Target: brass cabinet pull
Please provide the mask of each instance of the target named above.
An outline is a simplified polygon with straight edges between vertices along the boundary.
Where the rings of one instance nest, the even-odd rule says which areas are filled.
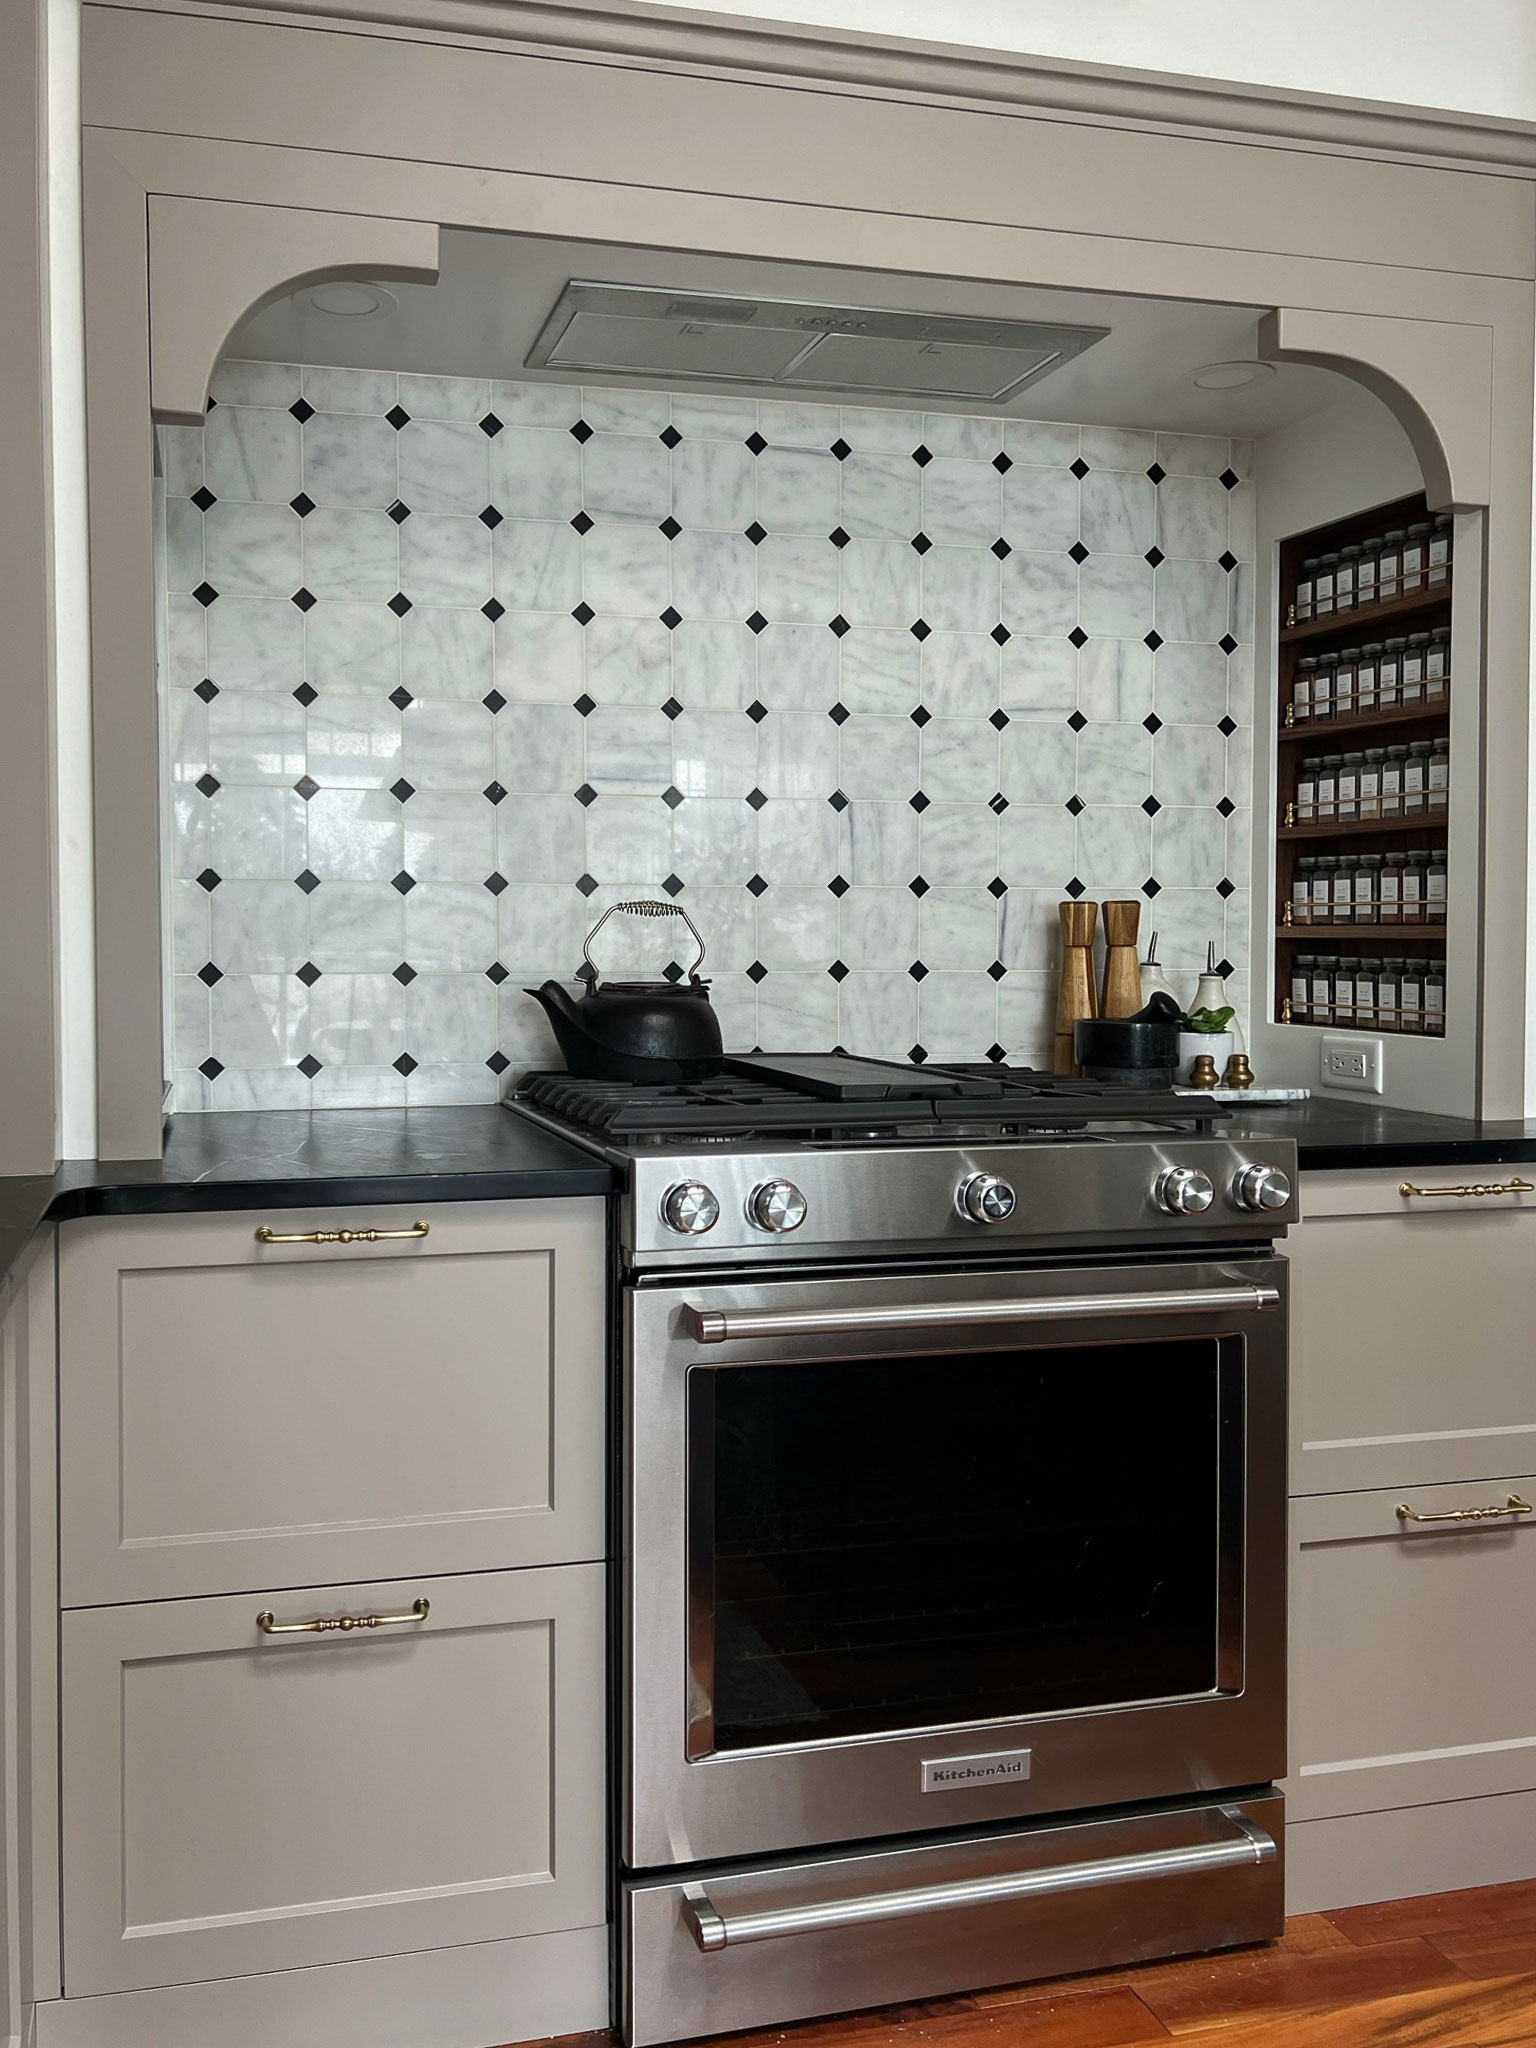
[[[1510,1494],[1503,1505],[1428,1513],[1421,1513],[1400,1502],[1395,1509],[1396,1518],[1405,1523],[1476,1523],[1533,1513],[1532,1505],[1517,1495]]]
[[[1510,1194],[1536,1193],[1536,1185],[1519,1177],[1515,1177],[1504,1183],[1484,1184],[1468,1184],[1446,1187],[1419,1187],[1407,1181],[1400,1183],[1399,1194],[1406,1198],[1435,1198],[1442,1197],[1465,1198],[1480,1198]]]
[[[292,1622],[278,1622],[271,1611],[263,1611],[256,1616],[256,1626],[266,1635],[338,1632],[347,1633],[386,1626],[424,1622],[430,1614],[430,1601],[420,1596],[407,1612],[382,1614],[345,1615]]]
[[[371,1229],[356,1231],[346,1229],[297,1233],[280,1233],[267,1226],[259,1226],[254,1233],[256,1241],[263,1244],[335,1244],[370,1243],[395,1240],[419,1240],[429,1236],[430,1224],[419,1220],[407,1228],[389,1230]]]

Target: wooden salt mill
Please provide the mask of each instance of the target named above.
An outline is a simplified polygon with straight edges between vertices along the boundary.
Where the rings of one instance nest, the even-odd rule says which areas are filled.
[[[1080,1072],[1074,1049],[1074,1028],[1077,1020],[1098,1015],[1092,952],[1099,906],[1094,902],[1068,901],[1059,905],[1062,942],[1062,956],[1054,1041],[1054,1070],[1058,1075],[1077,1076]]]
[[[1142,1007],[1142,999],[1138,949],[1140,903],[1135,900],[1109,900],[1103,906],[1106,947],[1100,1013],[1105,1018],[1133,1017]]]

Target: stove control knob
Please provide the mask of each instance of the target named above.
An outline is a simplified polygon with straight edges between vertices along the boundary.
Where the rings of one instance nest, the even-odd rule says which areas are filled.
[[[975,1173],[960,1184],[956,1196],[956,1206],[963,1219],[979,1224],[995,1224],[1006,1220],[1014,1211],[1016,1204],[1016,1190],[1005,1180],[987,1173]]]
[[[758,1185],[749,1195],[746,1206],[748,1220],[759,1229],[776,1234],[790,1233],[800,1227],[807,1214],[807,1199],[793,1182],[783,1179],[775,1179]]]
[[[1291,1178],[1282,1170],[1271,1166],[1251,1165],[1240,1170],[1234,1178],[1231,1189],[1232,1199],[1242,1209],[1254,1212],[1269,1212],[1281,1210],[1289,1203],[1292,1193]]]
[[[1214,1189],[1209,1176],[1197,1169],[1186,1167],[1171,1167],[1162,1172],[1155,1183],[1153,1193],[1158,1206],[1171,1215],[1197,1215],[1208,1209],[1214,1198]]]
[[[701,1234],[711,1229],[719,1217],[719,1203],[712,1191],[702,1183],[691,1181],[675,1185],[667,1190],[661,1201],[661,1216],[668,1228],[679,1234]]]

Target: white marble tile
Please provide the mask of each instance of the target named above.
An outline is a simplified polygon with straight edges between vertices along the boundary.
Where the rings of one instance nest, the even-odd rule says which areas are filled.
[[[841,409],[840,424],[842,437],[855,451],[897,453],[907,456],[922,443],[923,415],[917,411],[859,406],[845,406]]]
[[[495,809],[480,793],[421,790],[402,806],[403,862],[405,869],[420,882],[450,881],[466,884],[482,884],[496,867]]]
[[[421,975],[406,991],[405,1045],[412,1056],[425,1064],[480,1063],[496,1048],[499,1022],[496,989],[479,974],[446,971]]]
[[[212,865],[212,848],[214,821],[212,802],[182,777],[170,793],[171,872],[177,879],[192,880]],[[271,795],[280,799],[286,792],[278,790],[234,791],[238,797]]]
[[[937,803],[984,803],[997,791],[999,771],[999,735],[985,719],[937,719],[922,728],[920,743],[920,785],[925,795]]]
[[[631,388],[627,389],[584,386],[582,390],[582,418],[599,433],[657,436],[670,422],[670,398],[668,393]]]
[[[1077,818],[1077,875],[1086,882],[1088,894],[1096,899],[1134,897],[1153,869],[1152,852],[1152,822],[1138,805],[1090,805]]]
[[[918,986],[905,971],[897,973],[868,971],[850,973],[838,986],[837,1042],[853,1055],[904,1059],[908,1049],[918,1041]]]
[[[203,570],[212,586],[222,594],[239,593],[289,597],[300,585],[301,522],[288,507],[220,501],[203,518]]]
[[[558,884],[513,885],[498,898],[498,955],[504,965],[521,978],[555,971],[555,979],[571,978],[582,962],[583,939],[598,915],[588,900],[569,881]]]
[[[391,1067],[354,1061],[343,1054],[341,1064],[328,1064],[311,1081],[311,1106],[316,1109],[378,1108],[404,1108],[406,1104],[406,1079]]]
[[[707,950],[704,969],[705,977],[741,975],[759,957],[758,944],[760,904],[785,893],[773,890],[761,900],[734,886],[714,887],[688,887],[679,899],[705,938]],[[684,967],[692,964],[695,949],[681,922],[670,925],[671,953]],[[750,991],[753,984],[744,981],[745,990]],[[785,965],[802,964],[786,960]]]
[[[743,797],[757,784],[759,727],[742,712],[727,710],[684,711],[673,723],[673,784],[687,797]]]
[[[1057,969],[1059,958],[1059,902],[1061,886],[1059,880],[1054,888],[1034,889],[1012,885],[1000,904],[998,956],[1009,970],[1010,984],[1018,973],[1035,973]]]
[[[935,634],[922,643],[920,662],[923,704],[935,715],[954,717],[987,717],[999,703],[1000,649],[989,634]]]
[[[424,1062],[407,1076],[405,1086],[406,1108],[489,1104],[499,1101],[502,1090],[502,1081],[481,1062],[440,1063]]]
[[[564,429],[508,427],[491,442],[491,500],[507,518],[570,520],[581,508],[580,444]]]
[[[839,611],[840,565],[859,543],[843,551],[842,558],[829,541],[810,537],[772,535],[757,548],[757,607],[768,619],[779,622],[827,622]],[[847,609],[846,584],[841,607],[853,624],[890,623],[883,619],[858,619]]]
[[[773,534],[826,536],[839,524],[841,498],[841,464],[824,448],[797,449],[768,448],[757,461],[757,519]]]
[[[1039,889],[1060,892],[1073,875],[1075,856],[1075,820],[1062,804],[1032,805],[1017,803],[999,819],[999,872],[1010,888]]]
[[[1079,621],[1090,637],[1138,638],[1151,629],[1153,602],[1153,569],[1139,555],[1091,555],[1079,569]]]
[[[839,683],[838,640],[823,624],[771,623],[756,639],[756,691],[764,705],[776,710],[829,710],[838,699]]]
[[[511,610],[570,611],[581,601],[581,539],[567,522],[505,521],[492,534],[493,593],[501,604]]]
[[[998,956],[999,926],[999,903],[985,887],[934,887],[920,900],[918,954],[930,969],[985,970]]]
[[[581,415],[581,391],[579,385],[553,382],[503,382],[492,383],[490,399],[491,409],[507,428],[569,428]]]
[[[307,826],[305,801],[289,787],[224,787],[205,805],[208,814],[207,861],[226,881],[238,879],[290,881],[307,866]]]
[[[919,787],[919,729],[907,719],[855,713],[839,727],[839,785],[850,798],[879,801],[910,797]]]
[[[1172,560],[1164,563],[1157,571],[1154,616],[1155,628],[1165,639],[1183,641],[1216,641],[1227,631],[1229,594],[1227,575],[1215,562]]]
[[[204,582],[203,514],[187,500],[167,498],[163,506],[165,541],[164,563],[167,589],[172,594],[185,594]]]
[[[1169,724],[1160,729],[1153,744],[1152,790],[1164,805],[1214,805],[1226,792],[1227,744],[1218,730],[1201,726]]]
[[[208,674],[207,643],[207,612],[195,599],[171,593],[167,596],[165,606],[166,652],[166,683],[172,688],[191,688]]]
[[[671,544],[672,604],[685,618],[739,621],[748,617],[757,604],[758,563],[752,543],[742,534],[727,532],[684,532]]]
[[[909,628],[922,613],[921,558],[908,543],[855,538],[839,553],[832,551],[840,572],[840,594],[834,606],[855,627]]]
[[[897,453],[853,453],[842,463],[840,523],[852,536],[864,538],[909,542],[922,528],[921,472],[905,450]]]
[[[669,514],[672,498],[672,467],[669,449],[653,435],[642,436],[632,433],[597,433],[581,447],[583,509],[596,520],[659,522]]]
[[[1140,721],[1153,709],[1154,680],[1153,655],[1142,639],[1098,639],[1090,640],[1078,653],[1078,707],[1085,717],[1096,723]]]
[[[1157,650],[1155,661],[1155,709],[1160,718],[1169,723],[1214,724],[1227,712],[1228,662],[1220,648],[1206,643],[1193,644],[1168,641]]]
[[[1240,724],[1252,724],[1254,716],[1254,649],[1251,645],[1238,647],[1228,659],[1228,681],[1227,714]]]
[[[225,690],[290,692],[305,679],[305,619],[287,599],[231,596],[222,596],[206,613],[205,673]]]
[[[602,617],[592,620],[585,630],[585,678],[587,694],[601,704],[663,705],[672,695],[672,634],[659,619]]]
[[[312,1100],[312,1088],[309,1078],[291,1066],[266,1068],[231,1068],[219,1075],[207,1088],[206,1108],[218,1111],[239,1111],[310,1108]]]
[[[550,1023],[542,1008],[519,988],[508,982],[500,988],[498,1004],[498,1049],[511,1061],[511,1070],[501,1077],[504,1085],[517,1072],[531,1068],[559,1070],[563,1064]]]
[[[1256,511],[1256,493],[1252,483],[1242,483],[1231,492],[1228,501],[1228,548],[1241,562],[1250,563],[1255,559],[1256,539],[1255,527]]]
[[[317,598],[386,601],[400,589],[400,531],[382,511],[320,508],[302,522],[303,550],[302,584]],[[296,534],[301,522],[293,521]]]
[[[1248,804],[1252,802],[1253,779],[1253,735],[1251,727],[1240,727],[1226,740],[1226,793],[1234,802]]]
[[[769,975],[759,988],[757,1007],[758,1040],[765,1053],[795,1053],[836,1043],[838,1004],[836,984],[825,973],[784,973]]]
[[[671,600],[671,564],[669,543],[660,531],[649,526],[600,523],[583,537],[583,588],[585,601],[598,611],[635,616],[659,616]]]
[[[491,623],[478,608],[419,605],[401,621],[399,632],[399,679],[414,698],[427,701],[483,699],[494,683],[494,635]]]
[[[1157,538],[1158,493],[1146,475],[1107,470],[1093,470],[1081,481],[1081,542],[1094,553],[1144,554]]]
[[[162,426],[157,429],[157,445],[160,461],[160,470],[167,496],[188,498],[204,483],[203,462],[203,430],[201,426]]]
[[[303,983],[290,974],[227,974],[209,993],[211,1053],[228,1067],[275,1067],[294,1064],[309,1051],[308,993]]]
[[[918,955],[918,901],[905,886],[854,886],[840,899],[838,955],[849,968],[891,973],[905,970]]]
[[[838,956],[838,902],[823,886],[771,888],[756,906],[756,956],[769,970],[810,970],[829,967]]]
[[[490,500],[490,443],[476,424],[458,421],[413,419],[399,434],[399,496],[415,515],[440,514],[477,515]]]
[[[209,1056],[211,1044],[209,990],[194,974],[177,974],[174,978],[172,1028],[172,1041],[175,1067],[184,1070],[193,1069]]]
[[[923,620],[936,632],[989,632],[998,624],[1002,609],[999,562],[988,548],[935,547],[921,559],[921,599]]]
[[[1145,472],[1156,460],[1156,435],[1149,432],[1090,426],[1080,428],[1081,441],[1080,450],[1082,459],[1092,468]]]
[[[690,708],[744,708],[755,698],[757,686],[757,641],[747,626],[732,621],[684,621],[672,634],[672,685],[675,696]],[[768,629],[791,633],[795,628]]]
[[[478,422],[490,409],[490,386],[486,380],[401,373],[398,386],[399,404],[416,420],[436,420]]]
[[[998,989],[998,1041],[1004,1045],[1010,1063],[1049,1071],[1052,1063],[1055,992],[1055,974],[1044,970],[1012,971]]]
[[[514,795],[556,792],[571,795],[585,780],[585,725],[580,715],[567,704],[509,704],[496,720],[496,779]]]
[[[1087,805],[1138,805],[1153,789],[1153,741],[1140,723],[1088,726],[1077,737],[1077,793]]]
[[[384,415],[398,402],[398,377],[392,372],[345,369],[326,366],[309,366],[302,371],[303,396],[318,412],[328,412]]]
[[[599,882],[630,888],[642,884],[653,887],[663,881],[673,867],[671,813],[653,796],[604,796],[587,811],[585,824],[586,868]]]
[[[494,643],[496,688],[512,702],[573,704],[584,688],[584,644],[582,627],[569,614],[512,613],[496,621]]]
[[[1156,436],[1156,459],[1160,466],[1171,475],[1182,477],[1217,477],[1227,467],[1230,445],[1226,437],[1165,433]]]
[[[999,687],[1001,706],[1011,717],[1064,722],[1077,706],[1079,682],[1079,652],[1066,637],[1036,638],[1017,635],[1001,650]]]
[[[302,471],[304,492],[318,505],[384,510],[399,497],[399,436],[383,418],[319,413],[305,423],[302,435]]]
[[[1231,469],[1241,480],[1252,480],[1254,475],[1254,445],[1251,440],[1235,439],[1229,443],[1229,460]]]
[[[1004,428],[1004,449],[1016,465],[1067,468],[1081,454],[1081,429],[1075,425],[1040,421],[1008,420]]]
[[[219,405],[288,406],[301,394],[300,368],[296,365],[226,358],[216,365],[210,381],[210,394]]]
[[[405,956],[419,972],[431,971],[481,975],[497,956],[497,923],[496,898],[481,885],[446,882],[420,882],[405,898]],[[412,1042],[408,1022],[408,1048],[417,1057],[422,1057]],[[489,1038],[484,1051],[494,1049]]]
[[[400,676],[400,622],[385,604],[323,599],[303,615],[305,678],[318,691],[376,692],[385,698],[398,684]]]
[[[492,776],[494,764],[494,723],[491,714],[479,703],[446,700],[413,703],[402,712],[403,774],[418,790],[481,791]]]
[[[838,814],[822,799],[774,798],[756,813],[757,846],[756,857],[757,871],[774,886],[801,888],[809,881],[824,883],[840,870],[842,855],[842,827]]]
[[[477,518],[416,513],[399,528],[399,585],[415,605],[480,606],[492,596],[491,534]]]
[[[1068,467],[1040,467],[1018,463],[1002,479],[1002,536],[1012,547],[1027,550],[1065,551],[1078,542],[1081,517],[1079,483]]]
[[[933,884],[982,886],[998,872],[998,819],[983,801],[956,803],[933,803],[919,819],[920,870],[925,880]]]
[[[1165,887],[1188,888],[1213,888],[1226,874],[1226,834],[1223,820],[1213,807],[1164,806],[1153,822],[1153,865],[1151,871]]]
[[[997,1037],[997,987],[985,973],[931,973],[918,988],[918,1037],[932,1059],[979,1060]]]
[[[1157,490],[1157,544],[1168,557],[1212,560],[1226,549],[1228,536],[1228,494],[1220,483],[1204,476],[1168,476]]]
[[[566,882],[586,871],[586,812],[570,793],[521,795],[496,805],[496,868],[510,883]]]
[[[203,481],[220,499],[276,502],[290,500],[301,488],[300,423],[285,409],[219,405],[205,420],[203,431]]]
[[[1016,551],[1003,563],[1001,577],[1002,621],[1011,632],[1040,638],[1068,634],[1077,624],[1078,594],[1078,568],[1069,554],[1045,552],[1027,555]]]
[[[586,720],[586,764],[588,780],[598,792],[658,795],[670,785],[672,765],[671,723],[659,709],[599,705]]]
[[[758,430],[769,443],[776,447],[827,448],[839,435],[838,409],[824,405],[791,401],[763,399],[758,402]]]
[[[857,885],[908,884],[918,874],[918,817],[905,800],[871,801],[854,801],[844,815],[848,852],[846,878]]]
[[[374,693],[346,693],[330,690],[309,710],[307,745],[308,772],[328,788],[385,788],[400,776],[403,761],[400,711],[383,695]]]
[[[1002,477],[989,461],[938,458],[921,470],[922,530],[939,546],[978,547],[989,548],[1002,533]]]
[[[172,879],[169,885],[173,959],[179,970],[196,970],[210,957],[210,898],[203,888],[194,882]]]
[[[924,416],[923,443],[937,458],[960,458],[979,463],[989,463],[1003,448],[1004,422],[999,418],[931,411]]]
[[[853,629],[839,640],[841,702],[851,711],[902,714],[911,712],[920,701],[922,645],[907,631],[899,629]]]
[[[209,768],[207,708],[199,697],[187,690],[175,689],[166,693],[163,705],[165,724],[165,759],[172,788],[179,793],[181,787],[193,782]]]
[[[687,529],[743,532],[752,523],[756,510],[756,462],[744,443],[744,434],[753,431],[750,422],[739,439],[686,439],[672,453],[672,514]]]
[[[824,713],[818,712],[770,712],[757,727],[757,782],[769,797],[828,798],[837,787],[839,768],[838,729]]]
[[[322,789],[308,802],[307,810],[307,863],[323,882],[352,880],[387,881],[404,866],[402,807],[386,789]]]
[[[1228,629],[1233,637],[1244,643],[1252,643],[1254,635],[1255,574],[1251,565],[1243,564],[1231,574],[1229,581]]]
[[[756,815],[737,798],[697,798],[688,800],[671,813],[671,865],[688,886],[744,884],[757,867],[758,822],[773,806]]]
[[[300,706],[286,696],[225,690],[208,706],[208,755],[210,770],[223,783],[291,783],[305,772],[305,715]]]
[[[673,393],[671,403],[672,423],[685,438],[743,442],[756,428],[756,405],[754,400],[732,398],[710,393]]]
[[[307,911],[309,900],[291,881],[225,881],[210,894],[209,955],[226,974],[281,974],[306,956]]]

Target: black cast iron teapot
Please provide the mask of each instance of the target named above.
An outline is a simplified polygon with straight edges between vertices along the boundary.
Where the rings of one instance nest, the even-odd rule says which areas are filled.
[[[549,1017],[568,1070],[576,1078],[653,1083],[701,1081],[718,1073],[724,1061],[720,1022],[709,1001],[708,983],[699,977],[706,944],[686,912],[676,902],[628,899],[611,905],[586,937],[578,978],[586,985],[579,996],[554,979],[525,991],[541,1003]],[[620,911],[647,918],[680,917],[699,948],[685,981],[601,982],[591,954],[592,944],[609,917]]]

